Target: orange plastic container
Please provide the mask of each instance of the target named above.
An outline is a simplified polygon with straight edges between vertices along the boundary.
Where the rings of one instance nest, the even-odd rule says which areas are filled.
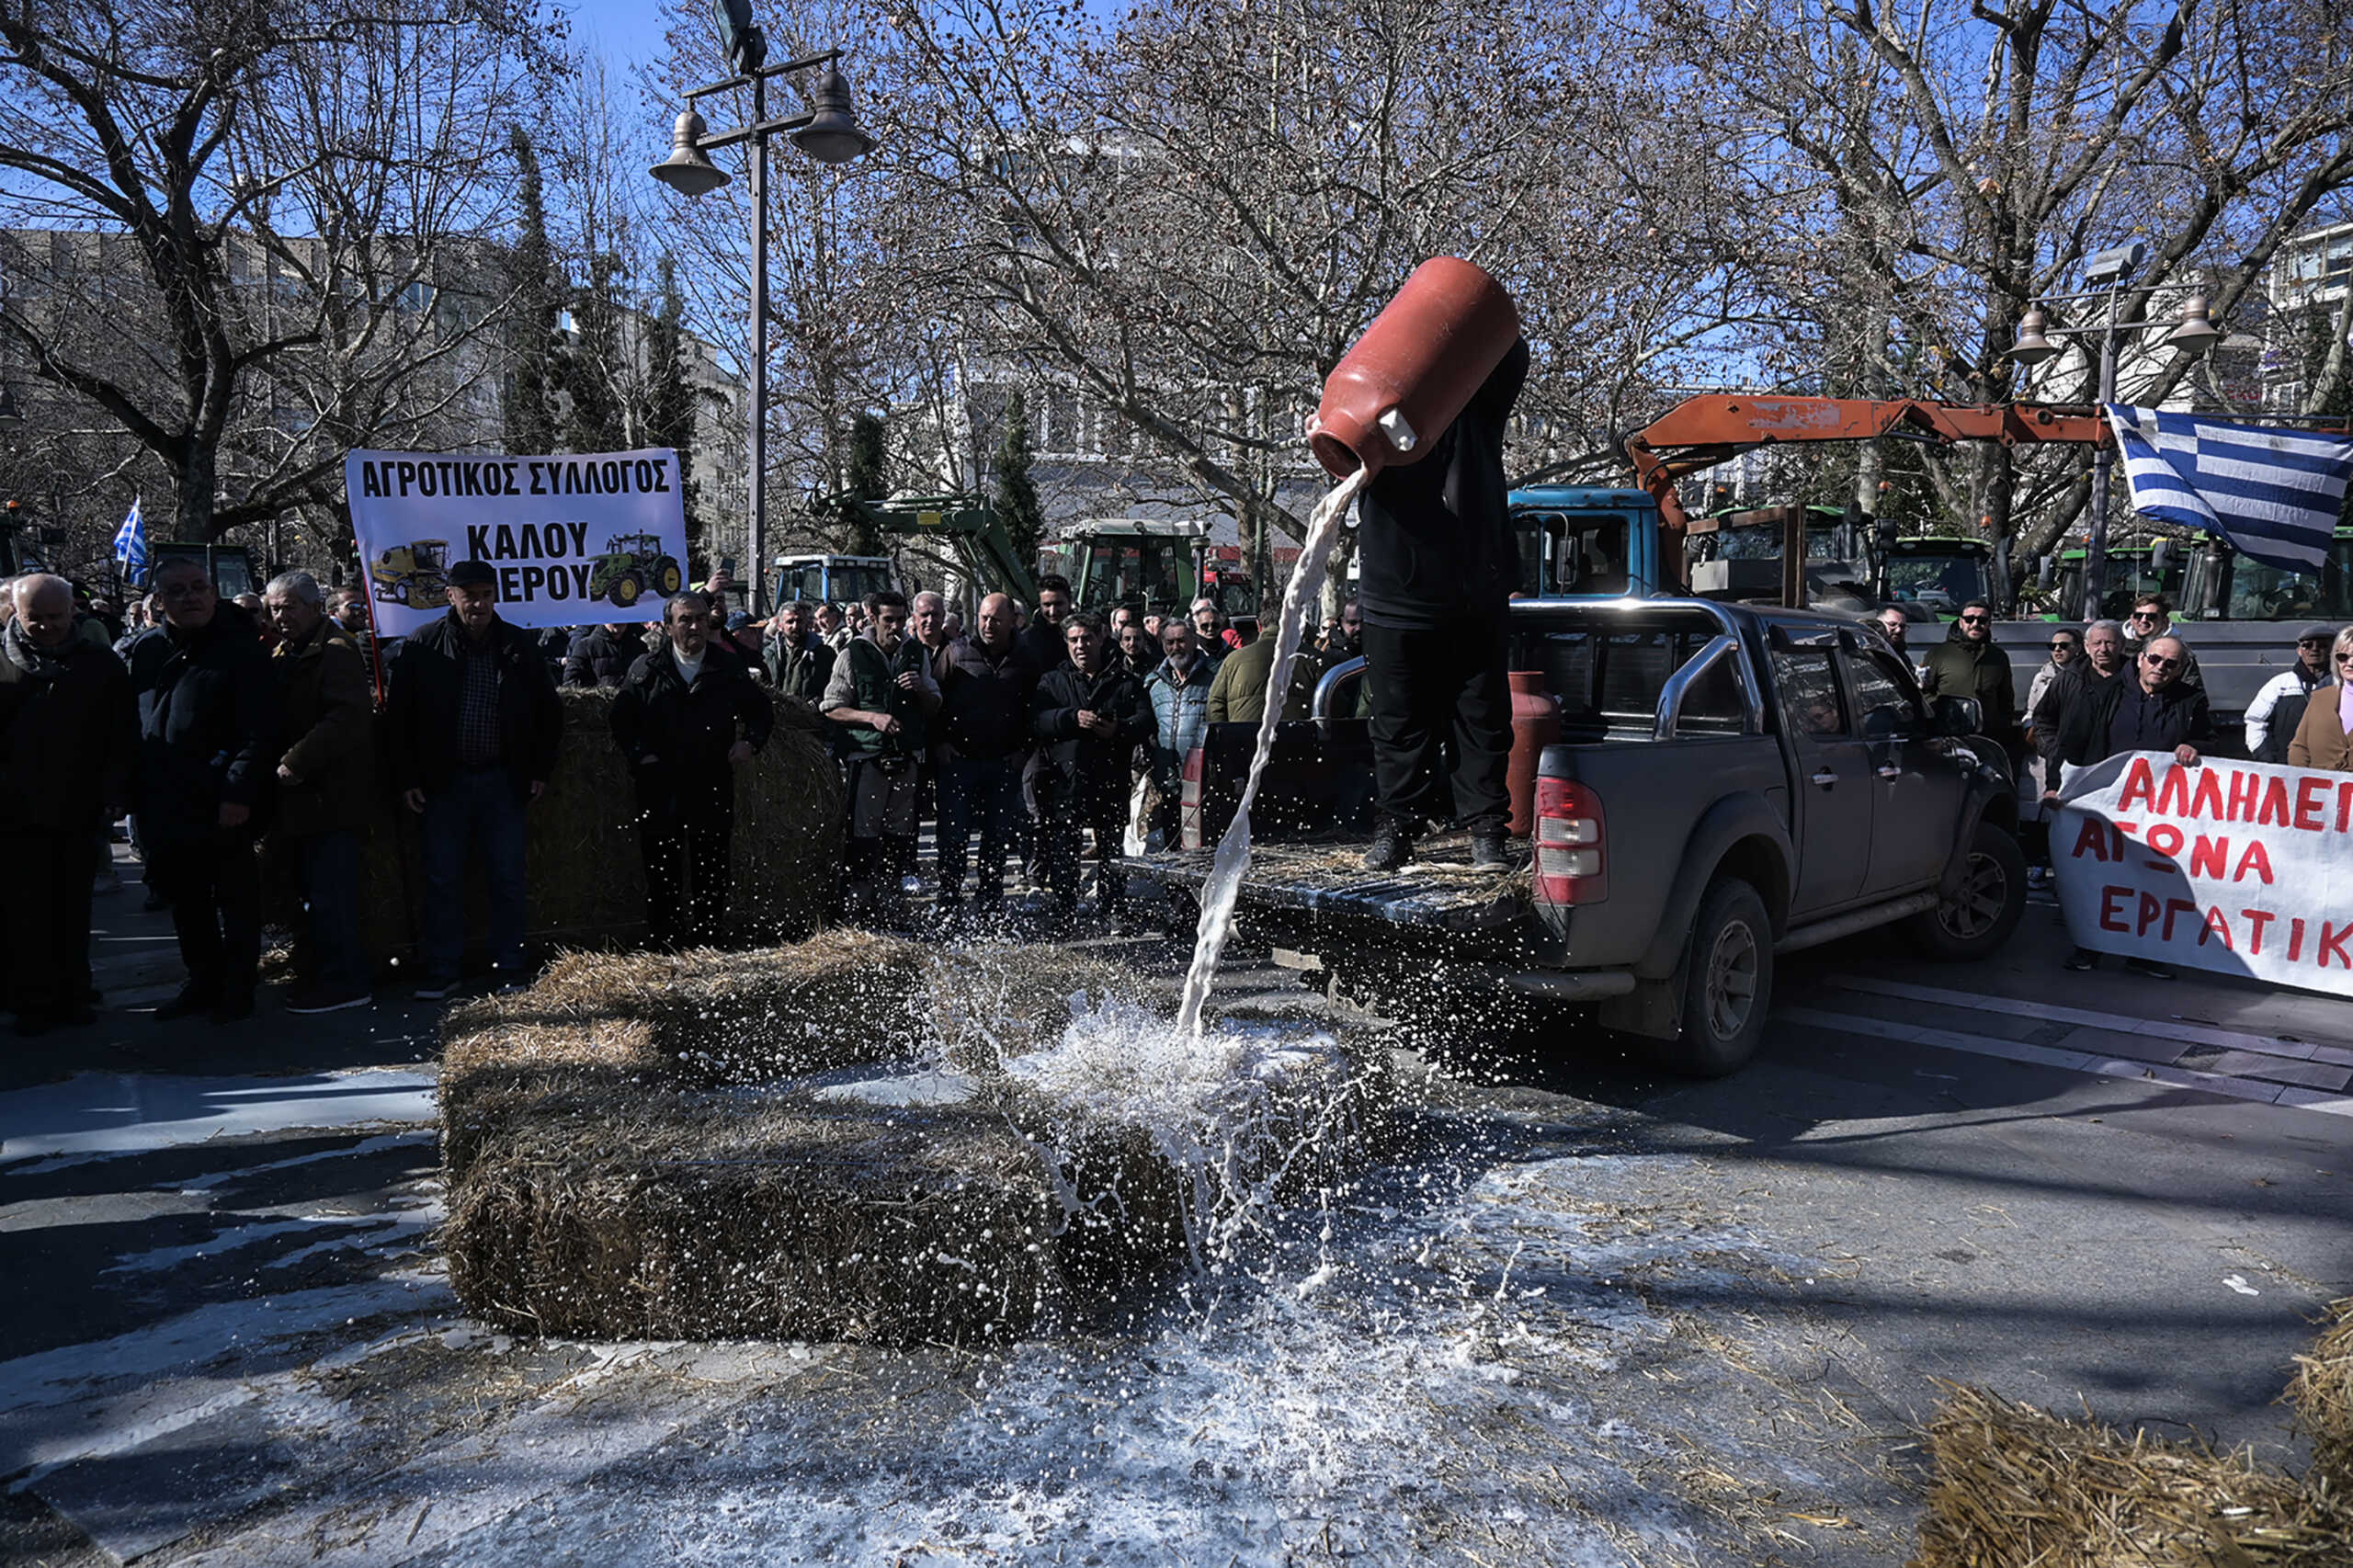
[[[1506,830],[1514,836],[1526,836],[1533,831],[1535,791],[1542,750],[1561,738],[1562,727],[1558,699],[1550,692],[1543,672],[1517,670],[1506,673],[1511,699],[1512,744],[1507,762],[1507,783],[1510,814]]]
[[[1336,478],[1344,478],[1360,466],[1374,470],[1415,462],[1436,444],[1521,335],[1516,309],[1503,287],[1475,264],[1452,256],[1438,256],[1422,263],[1333,371],[1307,431],[1315,457]]]

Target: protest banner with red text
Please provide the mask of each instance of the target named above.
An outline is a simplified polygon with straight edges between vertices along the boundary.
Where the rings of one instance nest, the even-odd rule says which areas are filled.
[[[2049,841],[2063,909],[2073,939],[2086,949],[2250,976],[2278,984],[2353,996],[2353,775],[2211,757],[2187,768],[2165,753],[2128,753],[2070,774]]]
[[[387,638],[408,634],[447,613],[449,568],[461,560],[482,560],[496,575],[498,612],[509,624],[538,628],[659,620],[666,600],[683,587],[688,559],[678,459],[671,449],[541,457],[354,450],[346,464],[349,507],[375,627]]]

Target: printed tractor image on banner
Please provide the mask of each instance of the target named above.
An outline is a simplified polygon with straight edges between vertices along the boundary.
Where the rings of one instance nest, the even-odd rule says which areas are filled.
[[[2187,767],[2167,754],[2125,753],[2079,771],[2071,769],[2050,841],[2064,918],[2075,943],[2096,950],[2245,975],[2287,986],[2353,997],[2353,775],[2211,757]]]
[[[659,620],[665,602],[685,585],[686,541],[676,453],[658,449],[626,452],[527,457],[358,450],[347,457],[347,494],[377,628],[383,636],[405,636],[447,611],[448,572],[458,560],[480,560],[497,573],[499,614],[513,625],[533,627]]]

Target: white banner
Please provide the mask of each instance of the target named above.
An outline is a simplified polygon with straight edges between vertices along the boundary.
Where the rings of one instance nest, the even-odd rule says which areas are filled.
[[[2126,753],[2084,769],[2071,768],[2049,840],[2063,913],[2074,941],[2087,949],[2256,977],[2276,984],[2353,996],[2353,775],[2215,758],[2184,768],[2167,753]]]
[[[447,612],[449,567],[462,560],[482,560],[497,574],[499,616],[513,625],[534,628],[659,620],[667,597],[683,588],[688,558],[677,457],[670,449],[534,457],[354,450],[346,460],[347,496],[378,633],[393,638],[416,631]]]

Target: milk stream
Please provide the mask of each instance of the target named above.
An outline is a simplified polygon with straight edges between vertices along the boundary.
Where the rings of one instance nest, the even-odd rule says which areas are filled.
[[[1176,1027],[1178,1040],[1201,1039],[1202,1014],[1231,926],[1234,903],[1251,857],[1251,810],[1290,687],[1290,676],[1308,618],[1316,610],[1333,539],[1347,508],[1369,480],[1369,471],[1360,467],[1327,494],[1315,509],[1283,604],[1277,632],[1276,654],[1269,671],[1265,710],[1259,723],[1253,757],[1236,814],[1220,841],[1203,892],[1195,949],[1187,976]]]

